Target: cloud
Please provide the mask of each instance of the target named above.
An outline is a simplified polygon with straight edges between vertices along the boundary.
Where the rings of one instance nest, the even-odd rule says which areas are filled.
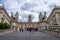
[[[35,4],[26,3],[20,8],[23,10],[27,10],[37,5]]]
[[[59,6],[60,4],[60,0],[3,0],[5,1],[1,0],[0,3],[2,2],[4,5],[6,10],[7,10],[9,14],[9,16],[12,10],[15,15],[16,11],[20,12],[19,13],[19,20],[25,21],[29,19],[27,19],[28,15],[32,15],[33,18],[32,19],[33,22],[38,21],[39,21],[39,17],[38,19],[39,15],[39,12],[43,12],[46,11],[47,13],[47,17],[48,17],[54,7],[54,5],[55,5]]]

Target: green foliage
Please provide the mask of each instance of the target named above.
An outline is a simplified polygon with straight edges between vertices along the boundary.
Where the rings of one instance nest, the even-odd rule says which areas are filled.
[[[6,23],[0,23],[0,29],[10,29],[10,25]]]

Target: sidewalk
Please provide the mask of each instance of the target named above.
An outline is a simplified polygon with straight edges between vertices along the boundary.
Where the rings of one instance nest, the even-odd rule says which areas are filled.
[[[46,31],[44,32],[50,35],[57,36],[55,37],[60,37],[60,33],[58,36],[56,33],[57,32],[51,32],[51,33]]]
[[[13,32],[12,30],[8,29],[4,30],[0,30],[0,35],[2,35]]]

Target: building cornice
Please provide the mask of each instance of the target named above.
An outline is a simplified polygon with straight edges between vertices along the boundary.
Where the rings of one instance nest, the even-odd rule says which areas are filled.
[[[6,14],[10,20],[11,20],[11,19],[6,10],[3,6],[0,6],[0,10],[3,10]]]
[[[59,10],[60,8],[59,6],[58,6],[54,7],[54,8],[51,13],[49,17],[47,18],[47,22],[55,10]]]
[[[28,24],[32,23],[33,24],[37,24],[39,22],[19,22],[19,24]]]

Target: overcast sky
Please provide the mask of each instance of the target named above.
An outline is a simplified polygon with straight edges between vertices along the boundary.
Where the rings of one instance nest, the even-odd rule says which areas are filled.
[[[45,12],[47,13],[47,18],[49,16],[51,12],[54,7],[54,5],[55,5],[59,6],[60,4],[60,0],[0,0],[0,5],[3,5],[4,3],[4,6],[10,16],[11,11],[15,14],[18,10],[19,14],[19,21],[23,21],[23,22],[28,20],[28,15],[32,15],[32,20],[33,22],[37,22],[39,20],[38,16],[39,18],[39,12],[42,12],[42,15],[44,11]]]

